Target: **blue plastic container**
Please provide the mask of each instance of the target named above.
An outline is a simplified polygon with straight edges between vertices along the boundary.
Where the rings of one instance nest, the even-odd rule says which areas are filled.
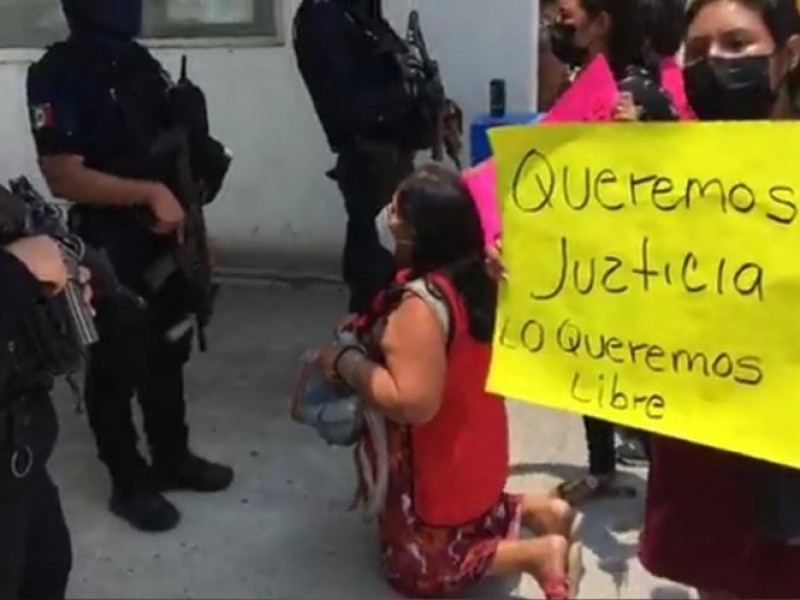
[[[487,133],[490,128],[501,126],[531,124],[536,122],[543,116],[539,113],[530,112],[526,113],[508,113],[501,117],[494,117],[487,113],[479,115],[474,119],[470,127],[470,138],[471,154],[470,161],[472,166],[477,164],[490,157],[492,153]]]

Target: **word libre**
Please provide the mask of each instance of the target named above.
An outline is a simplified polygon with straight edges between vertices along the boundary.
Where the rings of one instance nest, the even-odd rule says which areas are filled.
[[[800,387],[800,261],[796,258],[800,245],[800,174],[787,159],[765,160],[765,148],[780,147],[787,158],[800,148],[800,125],[780,123],[616,124],[504,127],[491,131],[502,220],[503,255],[510,277],[501,289],[489,389],[502,395],[601,418],[616,423],[800,468],[800,403],[794,399]]]

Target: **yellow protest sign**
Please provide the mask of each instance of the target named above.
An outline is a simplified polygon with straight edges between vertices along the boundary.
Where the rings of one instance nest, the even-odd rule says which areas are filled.
[[[503,253],[510,279],[502,286],[489,389],[502,394],[789,465],[800,467],[800,167],[800,124],[762,123],[705,123],[504,127],[491,132],[503,218]]]

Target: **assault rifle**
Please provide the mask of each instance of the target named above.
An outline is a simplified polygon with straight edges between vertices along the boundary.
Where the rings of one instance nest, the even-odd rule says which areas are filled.
[[[461,170],[460,154],[461,150],[461,135],[463,130],[462,117],[462,111],[455,102],[446,97],[443,86],[438,62],[431,57],[421,28],[418,10],[412,10],[409,14],[406,42],[424,81],[431,82],[440,92],[432,109],[434,114],[429,116],[434,119],[435,125],[434,142],[432,148],[432,159],[440,162],[443,158],[443,147],[457,168]]]
[[[173,121],[186,132],[188,140],[191,172],[202,177],[204,184],[204,203],[209,203],[214,200],[221,188],[230,166],[231,160],[230,151],[222,144],[211,136],[206,96],[202,89],[188,78],[187,58],[184,54],[181,60],[180,77],[175,86],[169,90],[169,99]]]
[[[408,47],[416,61],[415,65],[421,72],[423,82],[429,82],[440,89],[442,93],[435,100],[435,105],[431,107],[433,114],[429,116],[435,119],[435,133],[432,150],[432,158],[436,161],[441,161],[443,157],[444,130],[443,126],[444,104],[445,99],[442,86],[438,62],[431,57],[421,28],[418,10],[412,10],[409,14],[406,39]]]
[[[43,295],[22,317],[21,338],[15,351],[20,370],[33,372],[44,371],[50,376],[69,375],[79,370],[87,353],[87,349],[99,340],[91,310],[84,300],[79,275],[79,268],[84,265],[92,274],[94,288],[99,295],[125,293],[106,257],[85,244],[81,238],[71,233],[67,226],[66,211],[57,205],[46,201],[33,187],[26,177],[21,177],[9,182],[9,189],[0,185],[0,244],[6,245],[21,238],[42,235],[48,236],[59,244],[68,272],[68,282],[63,292],[53,297]]]
[[[214,283],[203,207],[207,204],[207,192],[201,187],[193,173],[188,136],[184,128],[179,126],[166,131],[156,139],[144,157],[113,166],[111,170],[114,174],[124,177],[159,181],[168,187],[181,204],[185,214],[183,243],[174,242],[171,252],[151,265],[145,274],[145,282],[152,293],[158,293],[173,274],[180,273],[189,289],[186,297],[189,303],[187,307],[188,318],[175,325],[166,335],[173,341],[179,338],[195,323],[198,345],[202,352],[207,351],[207,340],[205,330],[211,319],[218,286]],[[142,213],[143,219],[151,219],[150,213]]]
[[[187,318],[174,325],[167,333],[167,338],[172,341],[179,339],[191,328],[194,320],[199,349],[204,353],[207,349],[206,328],[210,321],[218,286],[213,282],[206,226],[203,207],[216,199],[233,159],[228,149],[209,134],[209,123],[205,93],[188,78],[186,56],[181,61],[180,78],[169,94],[173,127],[160,134],[144,152],[106,165],[104,169],[117,176],[134,179],[157,181],[167,186],[180,203],[185,213],[184,242],[173,244],[171,253],[152,264],[145,274],[145,282],[151,293],[157,294],[172,275],[179,271],[188,287],[187,300]],[[153,218],[149,212],[143,211],[141,215],[144,221]]]

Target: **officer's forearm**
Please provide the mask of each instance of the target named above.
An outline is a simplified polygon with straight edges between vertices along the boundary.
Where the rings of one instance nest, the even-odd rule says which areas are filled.
[[[59,155],[57,156],[46,156],[39,159],[41,170],[53,195],[66,200],[80,204],[100,206],[112,206],[125,207],[147,205],[152,194],[154,183],[150,182],[122,178],[91,169],[85,165],[83,157],[71,155]]]

